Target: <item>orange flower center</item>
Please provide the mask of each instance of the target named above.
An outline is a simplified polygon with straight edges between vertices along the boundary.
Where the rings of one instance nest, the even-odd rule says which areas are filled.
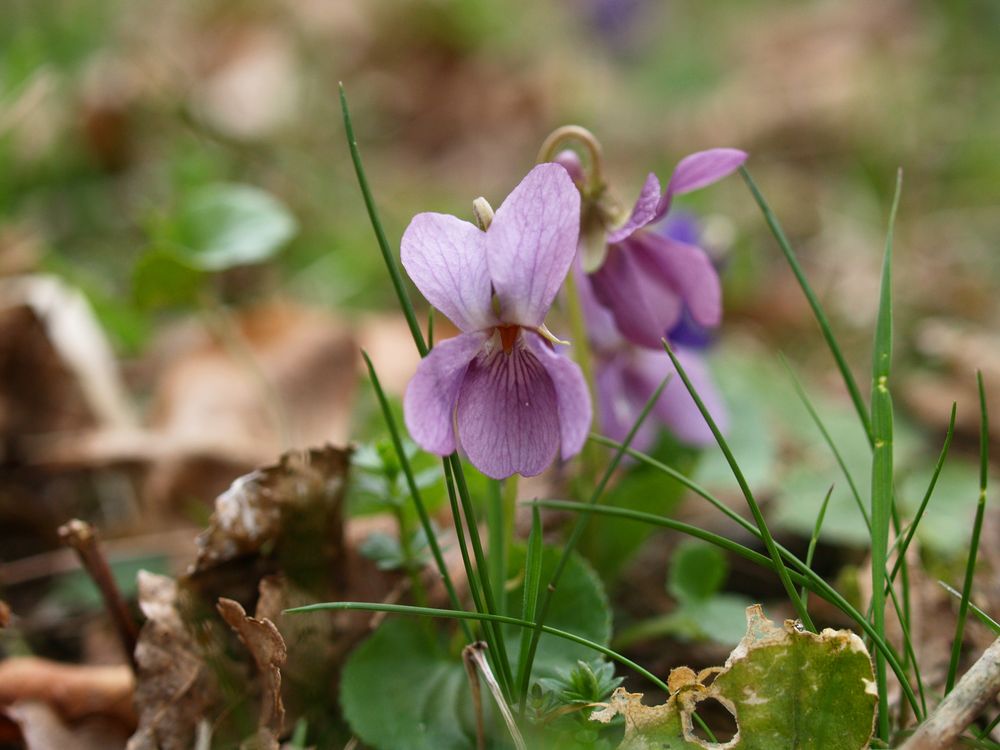
[[[496,327],[499,333],[503,350],[506,353],[510,353],[516,341],[520,326],[516,325],[501,325]]]

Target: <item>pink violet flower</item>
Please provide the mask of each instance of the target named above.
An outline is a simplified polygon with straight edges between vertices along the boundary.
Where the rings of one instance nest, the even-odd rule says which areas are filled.
[[[530,477],[544,470],[560,451],[564,460],[581,451],[592,419],[590,399],[580,368],[541,335],[546,315],[569,270],[576,251],[580,220],[580,195],[564,169],[556,164],[541,164],[532,169],[498,209],[486,232],[453,216],[426,212],[414,217],[401,240],[401,264],[427,300],[459,327],[461,334],[436,344],[419,366],[404,395],[404,417],[412,438],[425,450],[440,455],[450,454],[460,445],[473,465],[490,477],[500,479],[519,473]]]
[[[661,194],[660,183],[654,174],[649,174],[630,215],[622,226],[607,231],[607,255],[602,264],[589,275],[599,302],[610,310],[622,335],[634,344],[655,349],[661,348],[660,340],[680,321],[686,307],[695,322],[705,328],[719,325],[722,312],[721,287],[718,274],[709,257],[700,247],[653,231],[651,226],[664,219],[669,211],[673,196],[703,188],[729,175],[741,166],[748,156],[738,149],[718,148],[691,154],[677,165],[665,191]]]

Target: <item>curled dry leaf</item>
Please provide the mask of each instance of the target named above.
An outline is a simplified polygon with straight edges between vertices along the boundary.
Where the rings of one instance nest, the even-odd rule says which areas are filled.
[[[675,670],[668,682],[671,693],[665,705],[643,706],[641,694],[632,694],[618,687],[607,704],[592,714],[591,719],[606,723],[619,714],[625,718],[625,736],[618,750],[651,750],[658,747],[679,750],[770,750],[781,747],[815,747],[827,750],[862,750],[868,747],[874,728],[876,698],[870,657],[860,637],[849,631],[828,629],[817,635],[799,629],[791,620],[780,627],[766,618],[759,604],[747,609],[747,633],[722,668],[707,669],[697,674],[685,666]],[[709,744],[693,734],[692,715],[700,701],[715,699],[734,716],[738,729],[734,737],[723,744]]]
[[[341,555],[343,532],[341,506],[347,482],[350,450],[328,447],[285,453],[277,463],[237,478],[227,490],[217,498],[209,528],[198,537],[198,557],[191,575],[195,575],[243,555],[259,552],[264,545],[278,543],[283,538],[296,542],[295,531],[311,531],[310,536],[320,533],[333,547],[322,550],[310,549],[312,559],[326,558],[325,563],[335,562]]]
[[[281,670],[287,659],[286,645],[274,623],[266,618],[257,619],[249,616],[237,601],[220,597],[217,608],[222,617],[237,634],[252,656],[262,678],[263,690],[257,740],[257,747],[276,750],[283,727],[285,712],[281,695]]]
[[[188,750],[193,747],[197,724],[216,700],[217,688],[213,675],[206,665],[195,641],[180,615],[178,585],[173,579],[140,571],[138,581],[140,607],[147,619],[140,633],[135,655],[137,666],[136,704],[140,713],[139,727],[128,743],[127,750]]]

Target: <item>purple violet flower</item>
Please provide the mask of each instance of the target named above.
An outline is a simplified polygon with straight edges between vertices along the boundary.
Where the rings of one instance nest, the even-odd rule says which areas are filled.
[[[660,184],[654,173],[649,175],[629,217],[623,225],[607,232],[607,256],[590,277],[597,300],[610,310],[623,336],[637,345],[658,349],[662,338],[679,323],[686,307],[696,324],[712,328],[720,323],[722,308],[719,277],[708,256],[699,246],[651,230],[649,226],[662,220],[669,211],[673,196],[693,191],[714,183],[736,170],[747,158],[746,153],[736,149],[720,148],[690,154],[677,165],[665,192],[661,193]]]
[[[500,206],[486,231],[450,215],[423,212],[414,217],[401,240],[402,264],[425,298],[462,330],[458,336],[437,343],[420,365],[404,396],[404,420],[414,440],[427,451],[440,455],[451,454],[459,444],[473,464],[486,475],[499,479],[518,473],[531,477],[546,469],[560,450],[564,460],[581,451],[592,419],[590,399],[580,368],[571,360],[555,351],[543,322],[576,254],[580,220],[580,195],[565,170],[556,164],[544,164],[534,167]]]
[[[598,404],[597,413],[602,434],[619,441],[624,440],[645,404],[668,373],[674,372],[673,365],[666,352],[633,345],[621,335],[609,310],[598,303],[589,282],[578,263],[575,270],[593,357]],[[643,452],[654,444],[658,430],[657,421],[683,442],[700,446],[714,444],[714,436],[680,378],[675,375],[665,388],[649,417],[634,438],[631,446]],[[723,400],[712,379],[701,347],[694,347],[671,341],[674,351],[718,426],[725,432],[728,420]]]

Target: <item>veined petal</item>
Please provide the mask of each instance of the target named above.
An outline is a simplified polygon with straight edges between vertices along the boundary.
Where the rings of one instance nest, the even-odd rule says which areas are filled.
[[[421,362],[416,373],[407,386],[404,398],[404,420],[411,436],[424,450],[440,455],[448,455],[456,449],[454,426],[454,413],[461,385],[471,361],[484,346],[489,335],[485,333],[476,332],[461,334],[453,338],[439,342]]]
[[[482,354],[470,364],[462,383],[458,397],[456,422],[461,445],[473,465],[490,477],[500,479],[519,473],[528,477],[541,473],[554,459],[560,443],[560,428],[558,398],[551,377],[531,349],[518,340],[508,354],[499,345]]]
[[[554,386],[557,401],[560,435],[561,457],[565,461],[581,450],[589,433],[593,416],[591,401],[586,382],[579,366],[567,356],[556,351],[537,335],[527,332],[523,334],[525,342],[546,370]]]
[[[714,437],[706,421],[679,376],[675,375],[668,384],[654,408],[654,415],[667,426],[673,434],[686,443],[697,445],[711,445],[715,443]],[[644,402],[667,374],[675,371],[667,353],[648,350],[636,350],[625,375],[626,386],[636,404]],[[696,352],[675,346],[674,352],[690,379],[696,391],[722,432],[728,429],[728,415],[722,398],[712,379],[706,360]]]
[[[480,330],[496,323],[491,306],[491,285],[486,256],[486,234],[475,226],[450,215],[434,213],[420,213],[413,218],[403,236],[401,243],[401,261],[407,272],[425,298],[448,317],[462,331]]]
[[[719,276],[707,253],[699,247],[651,232],[643,232],[631,237],[632,257],[642,272],[658,280],[682,298],[693,318],[698,324],[709,327],[717,326],[722,318],[722,291]]]
[[[640,414],[644,405],[655,389],[651,390],[640,400],[626,384],[625,373],[626,356],[620,355],[597,362],[595,376],[601,434],[623,443]],[[654,444],[657,433],[657,420],[651,414],[640,427],[631,444],[632,448],[644,452]]]
[[[730,148],[717,148],[694,153],[681,160],[676,167],[656,212],[656,218],[661,218],[667,213],[673,196],[693,191],[707,186],[733,173],[746,161],[748,154],[742,150]]]
[[[607,242],[613,244],[621,241],[632,235],[635,231],[647,225],[656,217],[659,204],[661,199],[660,184],[655,174],[649,173],[629,218],[624,225],[608,233]]]
[[[594,292],[599,302],[611,310],[621,334],[632,343],[651,348],[659,348],[661,340],[680,318],[683,309],[681,297],[671,287],[662,274],[652,275],[639,266],[634,255],[638,237],[648,233],[644,232],[636,235],[612,248],[604,265],[590,276]]]
[[[580,221],[580,196],[566,169],[556,163],[545,163],[534,167],[497,210],[486,236],[486,255],[490,277],[500,302],[500,316],[503,322],[533,328],[541,325],[576,253]]]

